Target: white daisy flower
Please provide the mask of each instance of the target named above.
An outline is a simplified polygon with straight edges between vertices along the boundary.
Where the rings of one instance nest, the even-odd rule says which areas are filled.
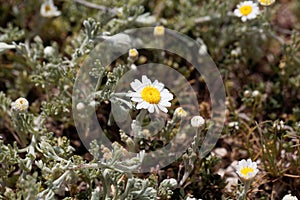
[[[47,18],[59,16],[61,13],[62,12],[58,11],[57,7],[54,5],[53,0],[45,0],[43,4],[41,5],[40,12],[43,17],[47,17]]]
[[[292,194],[287,194],[289,195],[285,195],[282,200],[297,200],[299,199],[295,196],[290,195]]]
[[[11,104],[12,108],[13,109],[17,111],[22,111],[20,112],[27,110],[29,106],[29,102],[27,101],[28,100],[22,97],[18,98],[17,100]]]
[[[191,123],[192,127],[198,128],[202,126],[203,124],[204,126],[205,121],[203,117],[199,116],[195,116],[191,119]]]
[[[138,109],[147,109],[152,114],[155,110],[158,114],[160,109],[162,111],[166,113],[168,112],[168,111],[166,107],[170,107],[171,105],[170,101],[173,99],[173,95],[166,89],[164,88],[164,84],[161,83],[156,80],[152,83],[150,79],[146,78],[148,77],[144,75],[142,77],[142,82],[136,79],[130,84],[134,92],[129,92],[127,96],[131,97],[131,100],[138,103],[136,107]]]
[[[247,159],[247,162],[244,158],[243,160],[239,161],[237,166],[236,167],[237,171],[236,171],[237,173],[243,181],[245,181],[252,180],[258,172],[259,170],[257,168],[257,163],[252,161],[251,159]]]
[[[268,6],[272,5],[275,1],[276,0],[258,0],[259,3],[263,6]]]
[[[237,5],[237,7],[234,11],[234,13],[237,17],[241,17],[241,20],[244,22],[248,20],[255,19],[256,17],[259,13],[259,8],[257,4],[251,1],[244,1]]]

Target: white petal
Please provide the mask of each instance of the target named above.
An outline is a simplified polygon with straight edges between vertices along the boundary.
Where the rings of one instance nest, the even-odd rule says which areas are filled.
[[[250,166],[252,165],[252,160],[251,159],[247,159],[247,165]]]
[[[171,94],[167,89],[165,89],[161,92],[161,96],[163,100],[168,101],[172,100],[173,98],[172,92]]]
[[[149,104],[148,111],[151,113],[155,112],[154,111],[154,105],[153,104]]]
[[[132,93],[128,93],[127,96],[130,97],[141,97],[140,93],[134,92],[130,92]]]
[[[139,80],[135,79],[134,81],[130,83],[130,85],[132,88],[133,89],[136,91],[140,90],[139,89],[142,85],[142,84]]]
[[[165,107],[159,104],[158,105],[159,109],[164,112],[167,113],[168,111]]]
[[[155,87],[160,91],[164,88],[164,84],[161,83],[156,80],[155,80],[153,84],[154,88]]]
[[[243,167],[247,166],[247,164],[246,160],[242,159],[244,160],[239,161],[239,166]]]
[[[241,17],[241,14],[239,10],[237,9],[234,10],[234,15],[238,16],[236,17]]]
[[[157,105],[155,104],[153,104],[153,106],[155,109],[156,113],[159,113],[159,109]]]
[[[139,102],[143,101],[143,99],[139,97],[132,97],[131,100],[135,102]]]
[[[146,77],[148,76],[143,75],[142,78],[142,83],[145,84],[151,84],[151,80]]]
[[[138,102],[137,109],[143,109],[141,108],[146,109],[151,105],[147,102],[143,101],[139,103]]]
[[[161,101],[161,103],[160,101],[158,105],[160,105],[166,107],[170,107],[171,105],[171,103],[167,101]]]

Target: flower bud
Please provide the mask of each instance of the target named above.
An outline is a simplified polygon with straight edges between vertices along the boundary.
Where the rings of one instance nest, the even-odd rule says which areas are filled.
[[[76,109],[79,111],[83,111],[83,110],[85,107],[84,103],[80,102],[76,105]]]
[[[260,94],[261,93],[257,90],[254,90],[252,93],[252,97],[258,97]]]
[[[175,109],[174,114],[176,116],[182,118],[182,117],[186,117],[187,116],[187,112],[181,107],[179,107]]]
[[[251,96],[251,92],[249,90],[245,90],[244,93],[244,97],[248,97],[247,98]]]
[[[45,57],[50,57],[54,55],[55,51],[55,50],[52,46],[49,46],[45,47],[43,52],[44,52]]]
[[[202,126],[203,124],[204,126],[205,120],[202,118],[204,117],[199,116],[195,116],[191,119],[191,123],[192,127],[198,128]]]
[[[27,110],[29,106],[29,102],[25,98],[21,97],[22,98],[19,98],[14,102],[11,104],[12,108],[13,109],[17,111],[22,111],[20,112]]]
[[[133,60],[137,59],[138,55],[139,55],[138,51],[134,48],[132,49],[130,49],[129,52],[129,58]]]
[[[156,26],[154,29],[154,35],[157,36],[163,36],[165,32],[165,30],[164,26]]]

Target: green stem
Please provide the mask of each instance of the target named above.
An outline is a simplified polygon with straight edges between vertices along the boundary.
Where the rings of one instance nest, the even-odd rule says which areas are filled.
[[[147,110],[143,109],[144,110],[141,110],[136,119],[139,123],[140,121],[141,126],[143,124],[143,120],[144,120],[147,113]]]
[[[244,183],[244,187],[242,193],[239,195],[238,200],[246,200],[247,195],[247,191],[249,190],[251,183],[250,181],[245,181]]]

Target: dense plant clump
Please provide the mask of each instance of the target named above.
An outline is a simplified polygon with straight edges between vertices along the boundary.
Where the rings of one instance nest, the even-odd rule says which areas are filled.
[[[219,199],[299,199],[300,194],[300,0],[162,0],[114,0],[110,1],[98,0],[28,0],[1,1],[0,32],[0,199],[146,199],[176,200]],[[133,39],[126,35],[126,30],[151,26],[155,38],[152,42],[159,47],[167,35],[167,28],[186,35],[200,44],[199,55],[209,54],[219,70],[226,91],[224,124],[221,136],[211,151],[203,153],[200,149],[204,144],[206,133],[213,127],[211,95],[207,88],[205,79],[188,60],[166,50],[139,49],[132,44]],[[178,72],[185,78],[194,91],[199,111],[197,115],[190,115],[189,105],[183,104],[167,82],[175,82],[166,73],[164,81],[155,79],[155,73],[165,73],[160,71],[151,71],[152,75],[144,74],[130,82],[126,94],[113,92],[126,73],[139,71],[139,66],[149,63],[161,63]],[[77,103],[72,94],[78,91],[74,85],[81,73],[82,65],[88,61],[94,49],[101,48],[102,41],[108,41],[118,49],[126,49],[126,53],[105,67],[98,59],[94,61],[88,76],[97,83],[91,96]],[[177,160],[164,167],[153,166],[149,172],[139,172],[146,153],[159,150],[173,140],[187,148]],[[104,135],[113,143],[109,146],[94,139],[86,146],[79,136],[73,114],[89,116],[91,109],[95,113]],[[183,129],[184,134],[178,136],[183,118],[187,121]],[[116,104],[121,106],[118,115],[112,115]],[[130,123],[128,127],[118,127],[120,120],[123,124]],[[164,115],[166,120],[162,122],[156,115]],[[196,133],[187,144],[186,139],[192,133]],[[136,153],[134,157],[124,160],[132,152]],[[126,122],[128,115],[134,119]],[[161,130],[156,133],[155,128],[160,126]],[[183,84],[179,91],[185,91]],[[127,135],[127,128],[133,130]]]

